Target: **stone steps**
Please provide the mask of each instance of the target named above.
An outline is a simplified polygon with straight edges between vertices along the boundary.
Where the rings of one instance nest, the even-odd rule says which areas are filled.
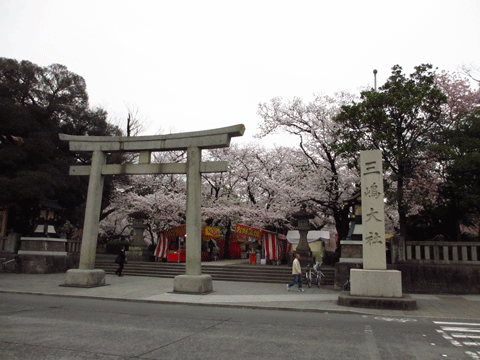
[[[252,265],[239,260],[238,265],[234,264],[238,261],[228,261],[224,265],[222,261],[210,263],[211,262],[202,262],[202,274],[206,274],[211,275],[213,280],[222,281],[258,282],[267,283],[288,283],[292,281],[291,267],[286,265]],[[171,278],[185,273],[185,263],[161,262],[143,262],[130,261],[125,266],[122,274],[132,276],[147,276],[167,278]],[[114,263],[115,255],[97,255],[95,268],[104,270],[108,274],[114,274],[119,265]],[[334,268],[323,267],[322,270],[326,277],[327,285],[333,285],[335,272]]]

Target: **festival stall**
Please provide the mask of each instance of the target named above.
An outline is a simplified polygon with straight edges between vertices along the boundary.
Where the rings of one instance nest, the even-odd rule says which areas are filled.
[[[256,264],[277,263],[286,258],[287,255],[291,248],[288,243],[287,239],[284,235],[265,230],[252,227],[240,224],[236,224],[235,228],[235,232],[238,238],[249,244],[245,247],[245,251],[248,255],[251,264]]]
[[[307,233],[307,241],[314,257],[315,257],[316,261],[321,263],[322,261],[324,250],[324,244],[330,241],[330,231],[316,231],[312,230]],[[288,241],[291,245],[292,250],[295,251],[300,239],[300,234],[298,230],[289,230],[286,237]]]
[[[186,237],[186,224],[181,226],[169,229],[158,234],[158,243],[154,255],[158,258],[166,259],[169,262],[182,262],[186,261],[185,237]],[[206,226],[202,228],[202,241],[205,242],[216,239],[220,237],[220,229]],[[206,245],[201,248],[208,248]]]

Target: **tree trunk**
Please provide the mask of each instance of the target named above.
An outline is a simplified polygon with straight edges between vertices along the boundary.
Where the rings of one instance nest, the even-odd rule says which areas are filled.
[[[461,232],[459,219],[457,215],[458,213],[459,215],[459,210],[457,206],[457,199],[455,195],[452,198],[452,203],[451,216],[453,224],[452,223],[453,230],[452,228],[452,233],[454,241],[456,241],[460,242],[461,240]]]
[[[231,230],[231,221],[229,218],[227,222],[227,227],[225,237],[224,257],[226,259],[230,259],[229,242],[230,242]]]
[[[335,211],[334,213],[335,225],[337,232],[338,236],[338,240],[337,247],[335,251],[335,256],[338,260],[341,256],[341,245],[340,241],[345,239],[347,237],[349,229],[349,212],[348,208],[344,207],[343,208]]]
[[[349,229],[349,213],[348,208],[342,208],[344,209],[336,210],[334,213],[335,226],[336,228],[339,240],[343,240],[347,237]]]
[[[407,208],[404,202],[404,175],[405,173],[402,166],[399,166],[397,185],[397,194],[398,208],[399,218],[400,236],[407,240]]]

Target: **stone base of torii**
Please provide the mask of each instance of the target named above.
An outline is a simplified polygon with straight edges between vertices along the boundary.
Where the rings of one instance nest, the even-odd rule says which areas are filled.
[[[216,162],[201,162],[201,149],[225,148],[229,146],[232,137],[242,136],[246,128],[241,124],[224,128],[194,132],[152,136],[130,137],[76,136],[60,134],[60,140],[69,141],[70,150],[77,152],[92,152],[92,161],[90,166],[71,166],[69,175],[89,175],[89,182],[79,268],[68,270],[64,286],[93,287],[105,285],[105,271],[94,269],[104,176],[120,174],[134,175],[143,174],[187,174],[186,234],[186,274],[175,277],[174,282],[174,291],[186,293],[205,293],[213,291],[212,277],[201,273],[201,173],[218,172],[226,172],[228,163],[224,161]],[[151,164],[151,152],[187,150],[187,163]],[[138,164],[106,164],[107,154],[113,152],[131,152],[140,154]]]

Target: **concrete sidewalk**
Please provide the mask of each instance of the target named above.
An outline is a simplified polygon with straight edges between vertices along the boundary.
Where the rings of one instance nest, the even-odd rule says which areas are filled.
[[[410,311],[356,308],[337,305],[337,298],[343,292],[334,290],[330,285],[322,288],[304,286],[305,292],[298,292],[296,286],[288,292],[285,284],[271,284],[217,281],[213,282],[213,293],[198,295],[173,293],[173,279],[155,277],[106,275],[106,286],[91,288],[78,288],[61,286],[65,283],[65,274],[51,274],[41,275],[0,273],[0,292],[7,293],[16,293],[79,297],[130,301],[190,304],[212,306],[223,306],[301,311],[347,313],[366,314],[382,316],[421,317],[471,319],[480,319],[480,295],[431,295],[409,294],[417,303],[417,310]]]

